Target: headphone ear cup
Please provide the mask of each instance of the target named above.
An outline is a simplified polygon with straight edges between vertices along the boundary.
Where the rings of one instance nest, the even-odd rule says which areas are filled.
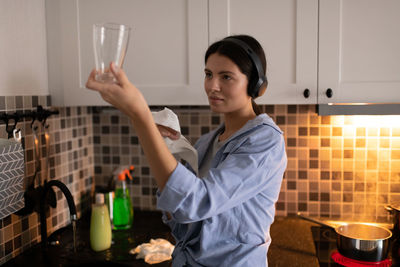
[[[265,93],[268,83],[266,76],[261,76],[263,77],[258,77],[258,78],[255,83],[249,84],[248,91],[248,95],[252,97],[252,98],[256,98],[263,95]]]

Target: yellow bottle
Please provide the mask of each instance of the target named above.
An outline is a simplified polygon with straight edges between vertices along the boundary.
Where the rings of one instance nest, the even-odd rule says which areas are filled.
[[[107,206],[103,203],[97,203],[92,205],[91,219],[90,228],[90,242],[91,248],[95,251],[101,251],[110,248],[112,239],[111,226],[109,214]]]

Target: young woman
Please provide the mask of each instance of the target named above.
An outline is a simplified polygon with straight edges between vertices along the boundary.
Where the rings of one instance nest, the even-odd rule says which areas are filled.
[[[254,38],[244,35],[228,37],[211,45],[205,54],[205,73],[204,86],[212,112],[223,114],[224,121],[218,128],[201,137],[194,146],[198,150],[199,168],[198,176],[173,158],[162,137],[177,138],[173,131],[164,127],[158,128],[154,122],[149,108],[141,93],[127,78],[123,71],[111,64],[111,69],[117,80],[117,84],[105,84],[95,81],[95,70],[91,74],[87,83],[88,88],[98,91],[104,99],[129,116],[136,129],[138,137],[158,186],[157,207],[164,212],[163,221],[169,225],[176,240],[172,266],[268,266],[267,253],[270,242],[269,228],[274,219],[275,207],[286,165],[286,159],[284,139],[281,131],[268,115],[260,113],[253,99],[263,94],[268,83],[265,76],[266,66],[265,56],[261,46]]]

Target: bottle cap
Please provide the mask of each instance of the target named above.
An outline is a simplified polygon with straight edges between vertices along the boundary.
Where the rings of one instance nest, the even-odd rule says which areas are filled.
[[[104,194],[102,193],[96,193],[95,196],[95,203],[98,204],[104,204]]]

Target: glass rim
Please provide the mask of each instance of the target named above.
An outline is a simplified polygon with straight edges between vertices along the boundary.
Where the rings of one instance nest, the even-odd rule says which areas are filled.
[[[109,29],[115,30],[119,30],[121,29],[130,31],[131,27],[127,25],[118,23],[110,22],[104,22],[100,23],[96,23],[92,25],[95,27],[103,27]]]

